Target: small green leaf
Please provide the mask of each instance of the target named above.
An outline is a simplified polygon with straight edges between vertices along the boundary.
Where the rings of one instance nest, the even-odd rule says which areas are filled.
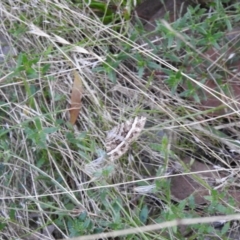
[[[80,221],[84,221],[87,217],[87,212],[82,212],[78,217],[78,218]]]
[[[41,71],[43,75],[47,73],[50,68],[51,65],[49,64],[44,64],[42,68],[41,67]]]
[[[46,134],[51,134],[57,131],[59,129],[55,127],[45,127],[44,129],[43,127],[43,132]]]
[[[155,143],[150,143],[150,145],[149,145],[151,149],[155,151],[160,152],[162,151],[162,147],[161,144]]]
[[[140,213],[140,214],[139,218],[140,216],[140,221],[145,224],[147,221],[148,216],[149,212],[147,205],[144,205]]]
[[[10,208],[9,215],[11,220],[15,220],[15,216],[16,210],[12,208],[11,210]],[[15,205],[14,206],[15,208]]]
[[[227,224],[226,222],[221,230],[221,234],[223,235],[227,233],[230,228],[230,222],[227,222]]]

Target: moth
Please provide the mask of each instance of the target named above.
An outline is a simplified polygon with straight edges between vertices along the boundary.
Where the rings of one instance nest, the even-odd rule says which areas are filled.
[[[130,146],[132,142],[134,142],[139,136],[144,127],[146,121],[146,117],[135,117],[134,119],[130,119],[125,122],[118,125],[114,127],[114,128],[107,132],[106,141],[106,147],[107,155],[109,160],[113,161],[119,158],[124,154],[126,153]]]

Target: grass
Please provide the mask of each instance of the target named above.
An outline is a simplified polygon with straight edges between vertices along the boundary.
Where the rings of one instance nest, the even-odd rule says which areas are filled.
[[[199,7],[191,7],[184,16],[171,24],[167,23],[168,18],[158,22],[156,30],[150,34],[138,20],[134,27],[129,18],[134,5],[132,1],[91,2],[75,1],[26,1],[18,2],[5,0],[0,3],[1,15],[1,31],[5,36],[5,44],[11,45],[11,51],[0,64],[0,125],[0,190],[1,211],[0,220],[0,235],[2,239],[36,239],[37,235],[44,239],[59,239],[104,233],[118,233],[118,239],[203,239],[212,236],[224,239],[231,235],[235,226],[232,221],[216,230],[210,223],[218,221],[222,214],[226,220],[240,219],[231,215],[239,212],[238,191],[228,194],[238,182],[237,173],[239,168],[237,159],[239,154],[238,131],[239,115],[237,103],[229,87],[237,88],[238,76],[235,71],[239,48],[230,33],[239,22],[239,4],[224,4],[216,0],[209,11]],[[224,173],[220,178],[223,189],[219,190],[195,174],[194,178],[198,185],[208,189],[207,204],[200,205],[192,195],[183,199],[176,199],[172,194],[171,175],[176,173],[181,176],[192,175],[192,171],[184,161],[187,156],[213,165],[218,165]],[[131,145],[128,152],[114,163],[105,162],[101,167],[94,160],[104,158],[106,152],[104,144],[106,132],[116,125],[136,116],[147,116],[147,123],[139,139]],[[73,127],[69,122],[70,95],[72,90],[74,69],[78,71],[84,87],[81,112],[76,123]],[[230,47],[236,54],[233,59],[228,57]],[[216,98],[219,102],[210,107],[204,107]],[[160,44],[154,44],[153,36],[160,36]],[[205,53],[218,52],[214,59]],[[209,79],[215,83],[215,89],[208,83]],[[217,172],[211,168],[205,172]]]

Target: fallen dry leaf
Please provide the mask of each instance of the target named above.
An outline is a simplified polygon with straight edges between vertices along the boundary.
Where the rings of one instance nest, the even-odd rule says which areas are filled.
[[[143,1],[140,5],[139,3],[135,9],[136,12],[138,17],[143,20],[143,19],[148,21],[149,20],[150,20],[153,15],[162,7],[163,7],[163,3],[160,2],[162,1],[156,0],[150,0],[146,1]]]
[[[210,196],[211,192],[208,190],[214,187],[220,193],[225,192],[226,196],[224,197],[223,201],[228,202],[229,198],[233,198],[236,202],[239,208],[240,193],[239,189],[235,186],[231,186],[227,187],[227,184],[223,185],[219,188],[213,185],[221,185],[222,182],[227,176],[225,172],[217,171],[215,167],[199,161],[197,159],[192,162],[192,158],[187,157],[182,160],[185,165],[189,168],[190,172],[202,172],[188,175],[177,175],[171,177],[171,194],[173,198],[179,201],[183,200],[187,198],[191,195],[193,195],[195,200],[195,204],[206,204],[210,202],[203,196]],[[201,179],[201,181],[197,180],[196,177]],[[206,186],[210,187],[209,189]]]
[[[163,19],[167,15],[165,14],[169,14],[169,21],[170,23],[176,21],[179,17],[184,15],[187,11],[187,7],[193,5],[191,1],[187,0],[169,1],[165,1],[165,3],[159,3],[162,1],[155,1],[150,0],[152,1],[146,1],[139,5],[136,10],[137,14],[140,18],[148,20],[146,24],[145,23],[144,28],[148,31],[153,31],[156,27],[157,25],[156,20]],[[155,40],[155,37],[159,37],[159,34],[153,33],[155,34],[151,34],[151,38]],[[147,5],[152,5],[147,7],[146,8]]]
[[[176,176],[171,178],[171,193],[175,198],[179,200],[183,200],[193,194],[195,201],[196,204],[203,204],[209,202],[203,197],[209,195],[209,190],[203,185],[194,179],[194,175],[182,175],[178,175]],[[200,174],[195,174],[195,176],[201,177],[202,179],[204,178],[215,179],[219,179],[219,176],[217,172],[211,172],[211,170],[215,170],[213,166],[205,164],[196,160],[189,166],[191,161],[191,159],[187,157],[183,159],[184,164],[191,168],[190,169],[191,172],[205,171],[204,173]]]
[[[79,74],[75,69],[74,72],[74,80],[71,97],[71,109],[69,110],[70,114],[70,122],[73,126],[74,125],[78,117],[81,106],[81,101],[82,97],[83,87],[81,78]]]

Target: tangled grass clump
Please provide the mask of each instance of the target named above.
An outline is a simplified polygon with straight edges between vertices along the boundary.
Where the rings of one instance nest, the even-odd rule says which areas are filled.
[[[158,239],[181,238],[190,234],[193,239],[199,236],[229,236],[235,225],[230,221],[220,229],[203,221],[197,225],[191,225],[186,220],[187,228],[178,227],[179,222],[147,231],[148,225],[179,219],[224,215],[229,220],[229,215],[239,211],[238,171],[239,147],[239,123],[238,46],[239,33],[236,27],[240,9],[237,3],[226,5],[217,0],[210,4],[208,11],[199,5],[190,6],[182,17],[170,23],[167,14],[164,21],[151,22],[157,28],[151,33],[139,19],[131,20],[131,13],[135,7],[131,1],[86,1],[19,1],[3,0],[0,4],[0,45],[1,49],[0,62],[0,177],[0,201],[2,207],[0,211],[0,235],[2,239],[58,239],[104,233],[114,236],[115,231],[130,230],[125,239]],[[106,132],[116,125],[136,116],[144,116],[148,120],[139,139],[129,147],[127,154],[113,162],[107,161],[105,145]],[[83,87],[80,115],[74,127],[69,121],[70,97],[74,80],[74,70],[79,74]],[[186,194],[180,195],[174,180],[175,173],[183,184],[186,180]],[[88,166],[95,167],[91,174],[86,170]],[[208,182],[209,178],[217,178],[218,182]],[[193,173],[206,172],[210,175],[199,175]],[[100,159],[105,159],[103,166],[98,164]]]

